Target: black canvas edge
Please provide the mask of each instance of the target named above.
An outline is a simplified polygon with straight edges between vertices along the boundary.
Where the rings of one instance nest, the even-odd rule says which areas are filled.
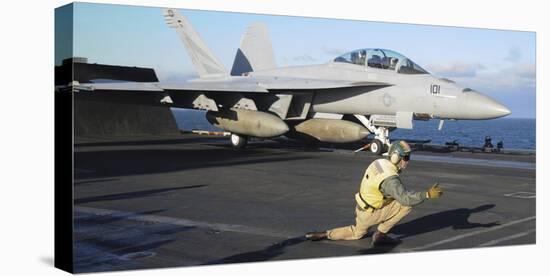
[[[72,79],[73,73],[73,69],[68,72],[55,72],[56,86],[54,90],[54,112],[55,124],[54,129],[55,151],[55,168],[54,173],[55,189],[54,194],[55,198],[54,203],[55,222],[54,237],[54,266],[62,270],[72,273],[74,272],[73,252],[74,254],[73,245],[74,240],[73,233],[73,210],[74,195],[73,191],[74,177],[74,161],[73,146],[74,142],[73,119],[74,110],[73,99],[73,92],[68,83],[61,86],[57,85],[59,79],[63,79],[61,74],[70,74],[69,79]],[[55,9],[55,52],[56,60],[73,57],[73,3]]]

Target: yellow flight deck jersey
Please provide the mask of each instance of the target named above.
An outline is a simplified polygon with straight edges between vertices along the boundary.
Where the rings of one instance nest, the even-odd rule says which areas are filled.
[[[361,208],[366,210],[370,207],[377,209],[381,208],[386,203],[392,199],[386,199],[380,190],[380,184],[389,177],[398,175],[398,167],[386,159],[379,159],[372,162],[366,170],[361,183],[359,192],[355,196],[357,203]]]

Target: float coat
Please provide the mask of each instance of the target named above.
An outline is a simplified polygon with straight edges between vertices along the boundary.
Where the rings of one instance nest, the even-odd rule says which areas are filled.
[[[366,170],[361,183],[359,192],[355,196],[357,203],[361,208],[366,209],[370,207],[377,209],[381,208],[389,201],[394,200],[392,199],[385,198],[380,189],[380,184],[389,177],[398,175],[398,167],[386,159],[379,159],[372,162]]]

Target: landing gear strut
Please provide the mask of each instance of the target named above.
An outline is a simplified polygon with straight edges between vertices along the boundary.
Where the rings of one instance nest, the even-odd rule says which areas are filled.
[[[244,148],[246,145],[249,137],[240,135],[233,133],[232,133],[230,137],[230,141],[233,148],[233,149],[237,149],[236,150]]]
[[[376,126],[368,119],[363,115],[354,115],[370,132],[374,134],[374,138],[371,143],[369,148],[371,152],[377,155],[380,155],[388,151],[390,145],[389,134],[389,128],[381,126]]]

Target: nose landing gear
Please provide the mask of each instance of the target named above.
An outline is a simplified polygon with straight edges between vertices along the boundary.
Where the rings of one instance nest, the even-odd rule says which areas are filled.
[[[369,145],[369,150],[373,153],[377,155],[381,155],[387,152],[389,148],[390,143],[389,136],[389,131],[388,127],[380,126],[376,126],[368,119],[363,115],[354,115],[370,132],[374,134],[374,138]],[[359,150],[365,149],[367,147],[364,147]]]

